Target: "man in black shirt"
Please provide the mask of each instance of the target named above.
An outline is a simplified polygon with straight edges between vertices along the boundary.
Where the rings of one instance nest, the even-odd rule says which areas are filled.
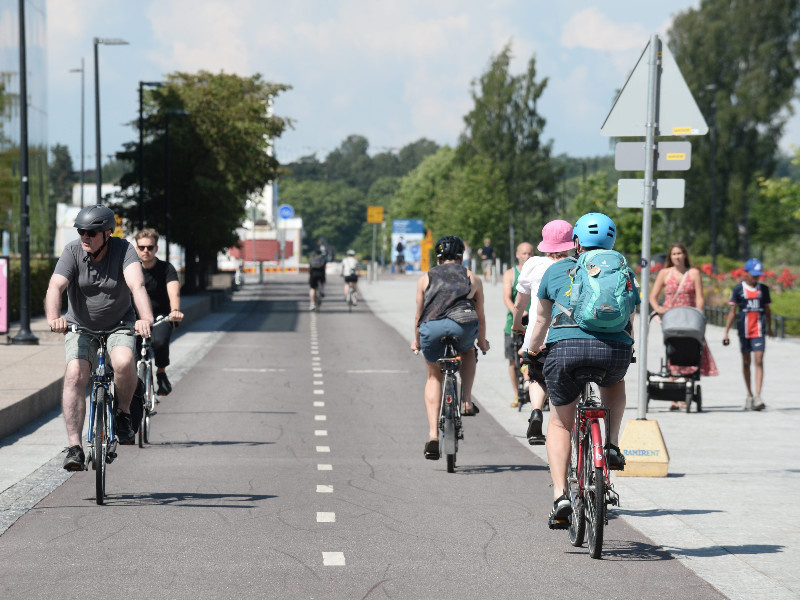
[[[168,262],[156,258],[159,236],[155,229],[144,229],[135,235],[137,253],[142,263],[145,286],[150,299],[154,316],[168,315],[173,322],[180,322],[184,316],[180,309],[180,285],[176,269]],[[173,324],[166,323],[152,329],[151,341],[156,366],[157,394],[163,396],[168,395],[172,388],[165,370],[169,363],[169,346]]]

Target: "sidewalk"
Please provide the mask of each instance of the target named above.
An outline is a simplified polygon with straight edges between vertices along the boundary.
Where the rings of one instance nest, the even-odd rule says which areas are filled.
[[[38,345],[26,345],[0,344],[0,440],[54,408],[60,405],[64,369],[64,335],[51,333],[45,318],[41,316],[31,320],[31,331],[39,340]],[[216,291],[199,295],[182,297],[182,308],[185,315],[184,324],[188,324],[211,312],[230,292]],[[13,323],[9,328],[9,339],[19,331],[19,323]]]
[[[652,401],[647,417],[658,421],[671,458],[668,478],[615,478],[615,487],[621,497],[622,507],[614,511],[730,598],[743,599],[800,598],[800,512],[797,501],[800,490],[798,462],[800,415],[795,388],[788,383],[798,364],[799,340],[770,339],[767,343],[763,397],[768,409],[759,413],[742,410],[745,398],[740,355],[736,338],[728,347],[722,346],[723,328],[709,325],[706,336],[721,375],[701,379],[704,413],[668,412],[669,402]],[[479,405],[546,464],[545,447],[529,447],[524,437],[529,410],[518,411],[509,407],[513,394],[502,346],[506,312],[502,299],[502,285],[485,284],[488,339],[493,349],[480,357],[473,392]],[[399,332],[410,343],[413,335],[414,295],[417,276],[387,276],[379,281],[358,286],[369,309]],[[635,363],[626,377],[628,405],[623,423],[638,416],[637,385],[638,375]],[[659,326],[653,326],[648,337],[648,366],[655,372],[664,353]],[[423,424],[422,386],[419,388],[419,410]]]

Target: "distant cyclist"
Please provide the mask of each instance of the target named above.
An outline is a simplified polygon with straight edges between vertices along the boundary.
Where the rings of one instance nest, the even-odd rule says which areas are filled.
[[[474,379],[477,359],[474,350],[476,340],[479,348],[485,352],[490,348],[486,335],[483,287],[480,279],[461,264],[464,248],[462,240],[455,236],[445,236],[438,240],[434,247],[438,261],[438,266],[433,267],[418,280],[416,295],[415,338],[410,349],[417,351],[421,350],[426,361],[427,376],[424,395],[429,426],[429,440],[425,443],[424,456],[430,460],[439,460],[438,421],[440,409],[442,373],[437,360],[443,356],[445,347],[441,340],[446,336],[452,336],[458,339],[455,349],[461,356],[462,399],[463,405],[462,416],[474,416],[480,411],[471,399],[471,391]]]
[[[326,279],[326,259],[320,247],[316,247],[313,252],[309,262],[309,285],[310,309],[314,311],[317,300],[316,295],[319,294],[320,299],[324,297],[324,287]]]
[[[137,252],[142,263],[144,282],[151,303],[153,316],[168,316],[172,321],[179,322],[184,316],[180,309],[180,286],[177,271],[171,264],[156,257],[159,235],[155,230],[147,228],[137,233],[135,237]],[[165,397],[173,390],[166,373],[166,367],[170,364],[169,353],[169,345],[173,328],[172,323],[164,323],[152,329],[151,342],[156,366],[157,394]]]
[[[599,333],[578,327],[574,320],[557,305],[568,306],[572,289],[570,271],[576,264],[574,259],[567,258],[554,263],[545,271],[537,292],[538,301],[537,316],[529,347],[539,349],[547,335],[548,351],[544,366],[544,375],[551,405],[546,444],[555,496],[554,505],[549,517],[551,522],[566,519],[572,511],[566,481],[571,449],[570,434],[576,414],[577,400],[581,391],[579,384],[571,377],[577,367],[591,366],[604,369],[607,374],[599,386],[602,404],[610,410],[610,429],[607,450],[609,469],[624,469],[625,460],[617,445],[626,401],[624,377],[631,362],[633,345],[632,328],[633,314],[631,314],[625,331],[614,333]],[[574,226],[573,235],[577,255],[595,249],[612,249],[618,234],[613,220],[601,213],[590,213],[581,217]],[[628,280],[638,305],[640,301],[634,282],[634,273],[628,269]]]
[[[354,292],[354,305],[357,301],[357,297],[358,291],[357,287],[358,279],[358,261],[355,257],[355,252],[353,249],[349,249],[346,254],[346,257],[342,260],[341,267],[341,275],[344,279],[344,292],[345,300],[347,297],[349,285],[352,284]]]
[[[86,459],[81,445],[86,408],[85,392],[98,348],[98,342],[88,334],[68,332],[70,325],[76,325],[95,330],[111,330],[123,323],[131,325],[139,335],[149,337],[153,317],[139,259],[129,241],[111,235],[116,225],[114,211],[102,205],[83,208],[76,217],[74,224],[80,237],[66,245],[51,277],[45,300],[46,317],[51,330],[65,334],[66,371],[64,378],[62,403],[69,445],[63,467],[70,471],[81,470]],[[131,401],[137,385],[134,350],[135,337],[117,332],[109,336],[107,344],[111,365],[113,369],[118,411],[116,415],[116,432],[121,444],[134,444],[135,436],[130,411]],[[65,316],[61,317],[62,295],[67,291],[68,309]],[[131,298],[135,304],[141,318],[137,321]]]
[[[507,270],[503,276],[503,298],[507,311],[506,322],[504,332],[504,344],[505,356],[509,364],[508,369],[514,395],[514,399],[510,406],[515,409],[519,404],[517,380],[517,368],[519,361],[519,357],[512,332],[513,314],[518,291],[517,285],[522,267],[533,254],[533,247],[530,243],[524,242],[517,246],[515,256],[517,260],[517,264]],[[529,310],[530,298],[529,294],[527,303],[524,308],[525,314]]]

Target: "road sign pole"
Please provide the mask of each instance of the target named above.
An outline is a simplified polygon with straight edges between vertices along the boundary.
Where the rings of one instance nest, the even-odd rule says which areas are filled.
[[[638,419],[646,419],[647,405],[647,351],[649,320],[649,291],[651,227],[654,181],[654,175],[656,112],[656,104],[658,89],[659,53],[660,45],[658,35],[651,35],[650,47],[645,150],[645,159],[643,217],[641,256],[641,296],[639,338],[638,375],[638,398],[639,402]]]
[[[376,261],[376,249],[377,227],[377,223],[373,223],[373,228],[372,251],[372,280],[377,282]]]

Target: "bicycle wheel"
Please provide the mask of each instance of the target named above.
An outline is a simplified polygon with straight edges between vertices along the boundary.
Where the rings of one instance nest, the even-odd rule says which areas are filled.
[[[145,406],[143,406],[142,415],[140,421],[138,433],[137,437],[138,445],[140,448],[144,447],[144,443],[146,443],[144,431],[147,411],[146,402],[146,395],[145,397]],[[139,381],[145,382],[147,375],[147,367],[141,360],[137,366],[137,373]],[[131,402],[136,402],[137,400],[135,394]]]
[[[455,418],[456,416],[456,403],[459,401],[455,390],[454,379],[453,375],[446,375],[444,383],[444,400],[445,404],[444,411],[444,420],[442,453],[446,455],[447,463],[447,472],[452,474],[455,470],[457,447],[457,435]]]
[[[145,381],[145,409],[143,413],[142,429],[144,433],[144,443],[150,443],[151,423],[152,416],[155,412],[155,406],[157,401],[153,381],[153,367],[152,363],[148,363],[147,369],[147,373]]]
[[[606,515],[606,484],[603,467],[596,467],[591,456],[592,448],[603,448],[599,425],[595,420],[588,434],[587,439],[585,473],[586,480],[585,497],[585,508],[589,527],[588,536],[588,543],[590,556],[595,559],[600,557],[602,550],[603,538]]]
[[[108,447],[107,426],[107,409],[106,390],[100,386],[95,390],[96,397],[94,427],[94,437],[93,442],[94,446],[93,459],[96,477],[96,504],[101,505],[104,503],[105,491],[106,460]]]
[[[568,530],[570,542],[574,547],[579,547],[583,544],[586,528],[585,507],[580,488],[580,472],[587,457],[583,445],[579,444],[578,435],[575,426],[571,433],[571,455],[567,481],[568,491],[572,505],[572,513]],[[583,462],[578,460],[583,452]]]

